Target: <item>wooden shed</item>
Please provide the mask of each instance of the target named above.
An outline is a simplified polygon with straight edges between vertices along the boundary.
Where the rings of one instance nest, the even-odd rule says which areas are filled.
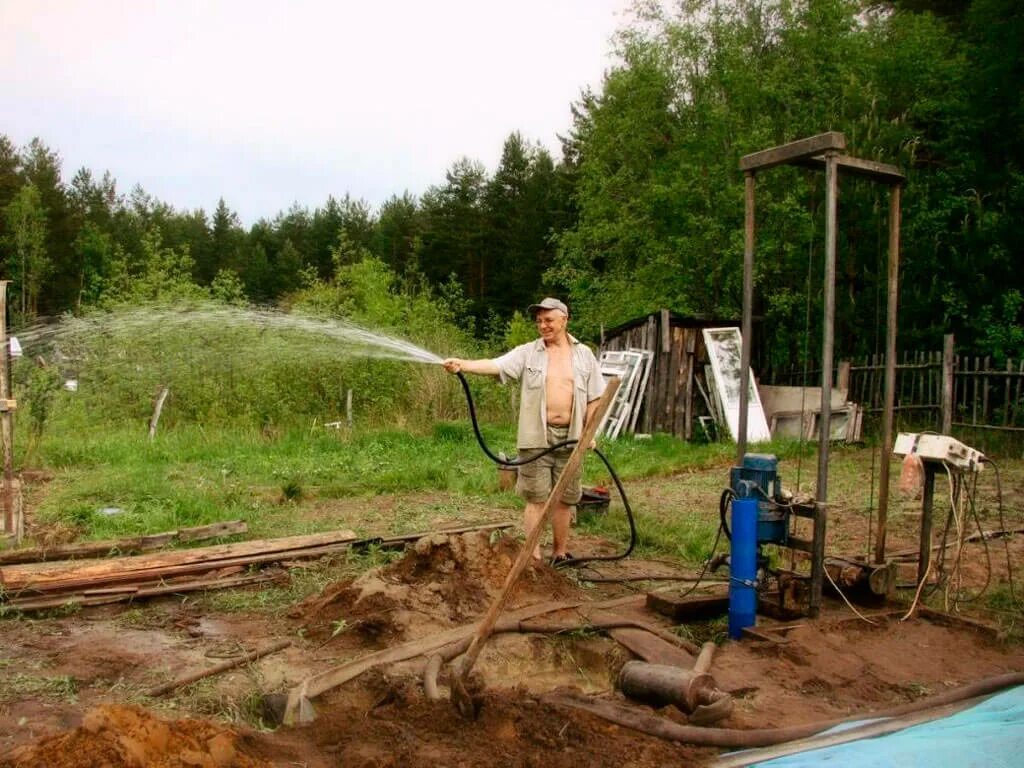
[[[739,319],[719,319],[685,316],[663,309],[645,317],[639,318],[602,332],[601,351],[647,350],[653,354],[652,365],[636,429],[642,433],[664,432],[689,440],[695,435],[695,423],[700,415],[710,415],[708,401],[715,394],[708,388],[705,373],[708,358],[701,331],[707,327],[739,327]]]

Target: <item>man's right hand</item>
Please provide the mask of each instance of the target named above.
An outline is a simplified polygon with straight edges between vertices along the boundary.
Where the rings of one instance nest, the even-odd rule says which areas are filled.
[[[459,373],[462,369],[464,362],[464,360],[456,358],[449,358],[442,361],[442,365],[445,369],[447,371],[454,374]]]

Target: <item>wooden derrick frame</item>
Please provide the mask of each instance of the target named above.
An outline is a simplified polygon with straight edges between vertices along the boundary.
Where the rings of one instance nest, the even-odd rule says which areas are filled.
[[[882,456],[891,455],[893,440],[893,412],[895,385],[895,352],[900,234],[901,190],[906,178],[896,166],[856,158],[845,154],[846,139],[843,133],[832,131],[746,155],[740,159],[739,168],[745,173],[745,219],[740,407],[736,462],[741,465],[746,448],[749,372],[751,356],[754,251],[755,247],[755,190],[757,173],[781,165],[795,165],[824,171],[826,195],[824,302],[822,330],[822,394],[819,421],[819,456],[816,491],[809,614],[816,617],[820,609],[824,567],[824,543],[827,518],[829,441],[831,430],[831,400],[833,370],[838,192],[840,171],[890,186],[888,256],[888,281],[885,394],[882,428]],[[875,545],[875,561],[884,562],[889,478],[889,461],[880,463],[879,520]]]

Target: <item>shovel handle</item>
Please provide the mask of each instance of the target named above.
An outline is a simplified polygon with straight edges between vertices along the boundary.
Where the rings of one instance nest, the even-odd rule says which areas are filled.
[[[460,681],[464,681],[474,665],[482,647],[491,634],[498,618],[512,590],[528,563],[557,501],[562,495],[571,478],[581,464],[586,451],[596,435],[605,414],[613,401],[620,382],[620,378],[612,378],[608,382],[604,393],[601,397],[591,417],[585,425],[581,435],[545,503],[540,519],[528,534],[525,542],[503,585],[501,592],[491,605],[474,634],[457,674]]]

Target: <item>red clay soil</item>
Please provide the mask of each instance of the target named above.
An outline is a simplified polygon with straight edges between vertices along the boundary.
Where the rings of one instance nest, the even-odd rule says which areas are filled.
[[[5,768],[213,768],[263,768],[273,763],[247,755],[235,732],[208,721],[192,720],[165,721],[139,707],[110,705],[93,708],[85,715],[81,726],[67,733],[46,739],[36,744],[16,749],[0,763]]]
[[[582,712],[558,708],[541,700],[542,693],[567,685],[622,703],[614,687],[616,673],[629,655],[609,638],[592,634],[560,636],[510,634],[491,638],[475,669],[482,707],[475,722],[462,719],[449,700],[428,701],[421,685],[422,658],[369,672],[313,700],[318,716],[313,724],[270,732],[197,720],[163,720],[143,708],[118,706],[111,680],[119,664],[122,690],[138,691],[155,682],[152,668],[177,657],[173,673],[205,663],[201,652],[288,636],[295,638],[293,648],[258,662],[259,676],[216,679],[223,697],[237,702],[254,693],[284,692],[314,674],[374,651],[473,623],[496,596],[519,549],[515,539],[484,535],[424,538],[395,563],[334,584],[292,608],[288,620],[264,615],[183,617],[178,602],[154,603],[145,615],[153,626],[119,627],[117,609],[54,619],[35,628],[16,622],[0,622],[0,644],[13,669],[42,669],[79,680],[78,698],[45,707],[30,696],[4,695],[0,679],[0,731],[18,737],[18,720],[28,719],[47,736],[0,756],[0,768],[31,766],[198,766],[219,768],[276,765],[383,767],[392,766],[500,766],[646,768],[667,765],[709,765],[718,751],[673,743],[619,727]],[[784,726],[868,713],[929,696],[986,676],[1024,669],[1024,649],[965,626],[943,626],[919,617],[902,623],[896,616],[877,618],[872,626],[855,618],[843,604],[828,599],[820,619],[773,633],[771,621],[758,618],[758,626],[774,639],[722,643],[711,670],[720,688],[735,695],[735,710],[720,726],[730,728]],[[579,586],[564,575],[545,566],[526,571],[507,608],[558,600],[597,600],[626,594],[624,587]],[[633,561],[604,570],[653,570],[658,564]],[[685,724],[686,715],[668,706],[653,713]]]

